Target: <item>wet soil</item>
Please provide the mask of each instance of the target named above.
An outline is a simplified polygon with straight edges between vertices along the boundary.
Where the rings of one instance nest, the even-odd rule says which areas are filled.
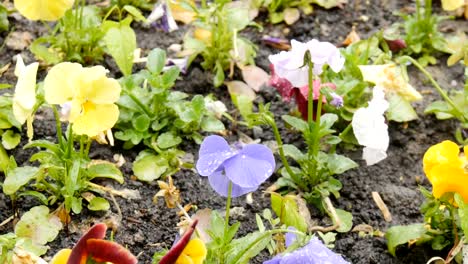
[[[410,69],[411,83],[420,91],[429,91],[424,100],[415,105],[420,119],[404,124],[390,122],[389,127],[391,141],[387,159],[373,166],[366,167],[359,149],[340,151],[359,163],[360,167],[338,176],[343,184],[340,200],[332,200],[336,207],[352,212],[354,225],[365,224],[383,232],[393,225],[416,223],[423,220],[418,209],[424,199],[418,189],[419,185],[430,187],[422,172],[422,156],[429,146],[446,139],[453,139],[456,121],[441,121],[423,114],[424,106],[439,97],[427,81],[418,71]],[[111,210],[105,213],[98,213],[85,210],[79,215],[74,216],[68,232],[63,231],[50,245],[49,257],[60,248],[69,247],[75,244],[82,232],[94,223],[103,221],[116,226],[115,240],[127,246],[138,258],[140,263],[150,263],[154,252],[171,246],[176,237],[178,219],[176,209],[167,209],[163,200],[153,203],[152,199],[158,188],[156,183],[141,183],[132,177],[131,164],[139,150],[123,150],[120,142],[114,147],[92,145],[91,158],[112,160],[113,154],[122,154],[126,161],[121,169],[125,176],[125,183],[120,185],[110,181],[104,181],[99,183],[119,189],[126,188],[139,191],[141,198],[131,200],[115,197],[122,214],[121,220],[116,206],[111,203]],[[415,5],[413,1],[352,1],[342,9],[338,8],[327,10],[316,7],[313,14],[305,17],[291,27],[264,24],[264,32],[249,30],[245,34],[259,46],[256,64],[268,71],[267,56],[278,51],[263,44],[260,37],[265,34],[303,40],[314,38],[340,44],[352,27],[364,38],[400,19],[391,12]],[[378,236],[361,236],[355,232],[338,234],[334,249],[352,263],[426,263],[428,259],[442,252],[434,252],[425,247],[409,248],[403,247],[397,250],[398,259],[393,257],[387,251],[385,239]],[[199,209],[210,208],[224,211],[225,200],[217,195],[209,186],[207,180],[191,170],[182,170],[174,175],[174,183],[181,190],[183,204],[191,203]],[[278,175],[273,175],[253,196],[253,202],[247,203],[245,196],[232,200],[236,212],[231,219],[242,223],[238,236],[257,229],[254,214],[270,206],[268,195],[262,192],[277,179]],[[193,94],[198,93],[203,94],[214,93],[216,97],[224,101],[229,109],[234,109],[225,88],[213,88],[211,74],[203,70],[196,62],[176,85],[175,89]],[[168,34],[152,28],[144,28],[135,24],[139,46],[146,52],[157,47],[165,49],[174,43],[180,43],[187,28]],[[257,102],[272,102],[272,111],[276,114],[284,142],[303,146],[301,137],[286,129],[278,117],[288,112],[293,106],[284,103],[273,89],[265,89],[258,93]],[[463,69],[460,65],[448,69],[445,65],[446,57],[441,57],[439,64],[428,69],[443,87],[450,87],[454,80],[460,84],[463,80]],[[55,139],[54,121],[47,110],[38,114],[34,124],[35,138]],[[18,31],[31,31],[34,38],[44,33],[44,28],[15,16],[9,20]],[[27,64],[34,60],[29,50],[19,51],[4,47],[0,53],[0,64],[13,63],[12,56],[21,53]],[[371,197],[371,191],[379,192],[392,214],[392,221],[387,223]],[[241,132],[264,142],[274,140],[273,135],[268,128],[252,131],[238,127]],[[24,137],[21,145],[9,153],[15,156],[19,164],[25,164],[35,149],[24,150],[20,148],[27,142]],[[0,193],[0,223],[13,214],[9,198]],[[27,198],[20,198],[18,203],[20,212],[24,212],[39,203]],[[458,28],[468,30],[467,21],[449,21],[445,29],[452,30]],[[13,66],[1,77],[0,82],[14,83]],[[183,149],[197,157],[198,145],[188,142]],[[119,77],[118,71],[111,59],[106,59],[105,66],[110,69],[112,75]],[[329,219],[313,212],[314,220],[324,224],[329,223]],[[0,234],[13,230],[13,222],[0,227]],[[269,258],[265,252],[251,262],[260,263]],[[228,135],[234,141],[238,136],[235,129]],[[46,70],[41,70],[38,79],[43,79]],[[0,40],[4,41],[6,34],[2,32]]]

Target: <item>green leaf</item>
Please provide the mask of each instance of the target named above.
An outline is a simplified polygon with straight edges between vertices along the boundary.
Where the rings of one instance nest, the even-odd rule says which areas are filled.
[[[40,175],[43,172],[39,168],[35,167],[27,166],[22,167],[18,167],[8,171],[7,175],[3,184],[3,192],[8,195],[11,195],[15,193],[23,186],[33,179]]]
[[[283,147],[284,153],[285,155],[290,157],[297,161],[303,160],[305,156],[304,155],[296,146],[288,144],[284,144]]]
[[[167,160],[160,156],[156,156],[151,154],[144,157],[136,160],[133,164],[133,172],[139,180],[144,181],[150,182],[160,178],[162,174],[166,172],[169,168],[169,164]]]
[[[213,116],[209,116],[204,118],[203,119],[201,125],[202,130],[206,132],[217,132],[225,130],[225,127],[223,123],[219,120]]]
[[[396,94],[394,94],[390,96],[389,101],[389,107],[387,111],[387,115],[386,115],[389,120],[392,120],[398,122],[406,122],[417,119],[418,118],[417,114],[414,109],[411,105],[410,103],[400,96]]]
[[[4,83],[0,83],[0,89],[7,89],[12,87],[12,85],[10,84]]]
[[[307,232],[307,223],[305,219],[300,215],[298,206],[295,200],[295,197],[291,195],[282,196],[277,193],[271,193],[271,205],[273,210],[280,219],[282,223],[288,226],[293,226],[298,230],[303,232]]]
[[[253,232],[241,238],[233,240],[229,245],[229,247],[226,253],[227,255],[227,263],[234,264],[245,264],[249,263],[249,260],[257,255],[268,246],[272,238],[270,234],[265,232]]]
[[[416,240],[421,238],[425,234],[426,230],[424,227],[424,224],[411,224],[413,225],[401,226],[394,226],[388,229],[384,237],[387,239],[387,244],[389,252],[395,257],[395,251],[397,246],[400,245],[405,244],[412,240]]]
[[[332,127],[334,123],[338,120],[338,116],[336,114],[326,113],[327,114],[323,114],[321,117],[320,123],[321,129],[328,129]]]
[[[218,87],[223,84],[223,83],[225,79],[224,70],[221,65],[219,61],[216,62],[215,71],[215,75],[213,79],[214,86],[217,87]]]
[[[341,174],[350,169],[358,167],[358,164],[352,160],[342,155],[336,154],[329,154],[328,157],[327,166],[331,174],[332,175],[337,174]]]
[[[458,214],[460,221],[460,226],[463,231],[465,238],[467,238],[468,236],[468,204],[464,202],[464,199],[457,193],[454,194],[455,201],[458,205]]]
[[[151,122],[150,118],[145,114],[142,114],[137,117],[133,119],[132,120],[132,124],[136,131],[143,132],[148,130]]]
[[[36,140],[29,143],[24,146],[24,149],[35,147],[44,148],[54,153],[58,156],[61,156],[61,151],[58,145],[51,142],[47,140]]]
[[[233,32],[234,30],[239,31],[245,28],[250,22],[249,14],[249,10],[246,8],[230,8],[228,9],[227,10],[227,24]]]
[[[176,146],[182,142],[182,139],[177,135],[176,135],[172,132],[166,132],[158,136],[157,141],[157,146],[160,148],[165,149]]]
[[[62,228],[62,225],[58,217],[49,215],[49,209],[45,206],[37,206],[32,208],[22,216],[20,220],[16,225],[14,230],[15,234],[19,237],[31,238],[33,242],[38,244],[43,245],[54,240]]]
[[[162,83],[163,87],[168,88],[174,86],[175,82],[179,76],[180,72],[180,69],[177,67],[172,67],[167,70],[167,72],[166,70],[162,76]]]
[[[133,6],[129,5],[126,5],[122,8],[125,10],[129,13],[134,17],[136,21],[142,22],[146,22],[147,21],[145,17],[142,14],[140,10]]]
[[[122,73],[126,76],[130,75],[132,71],[134,52],[137,46],[136,41],[136,36],[134,30],[129,26],[121,25],[118,27],[113,27],[109,29],[104,37],[104,41],[109,52],[116,62],[118,66]]]
[[[353,217],[351,213],[341,209],[336,209],[336,211],[337,215],[340,220],[340,226],[336,231],[338,232],[345,233],[351,230],[351,229],[353,225],[352,221]],[[334,225],[335,223],[335,219],[333,219]]]
[[[100,178],[108,178],[113,179],[122,184],[124,183],[124,179],[122,174],[120,170],[115,166],[115,164],[109,162],[107,163],[102,163],[89,166],[87,170],[88,176],[89,179]]]
[[[13,149],[20,143],[21,139],[21,135],[11,130],[9,130],[2,134],[2,145],[3,145],[5,149],[9,150]]]
[[[0,4],[0,32],[5,31],[7,31],[9,27],[8,14],[8,10],[2,5],[4,4]]]
[[[163,50],[158,48],[154,48],[148,55],[147,66],[146,66],[151,73],[156,74],[160,74],[162,71],[166,63],[166,52]]]
[[[110,206],[109,202],[105,199],[101,197],[95,197],[93,198],[92,198],[88,205],[88,208],[93,211],[105,211],[109,210]]]
[[[43,37],[34,40],[29,47],[30,51],[39,59],[40,59],[51,65],[56,64],[62,61],[62,57],[61,56],[58,52],[54,52],[50,50],[47,46],[42,44],[46,44],[50,41],[47,38]]]
[[[287,124],[291,126],[297,130],[301,132],[305,132],[309,127],[308,123],[302,119],[293,116],[287,115],[283,115],[282,118]]]
[[[82,198],[75,197],[71,197],[71,207],[72,211],[76,214],[79,214],[82,210]]]

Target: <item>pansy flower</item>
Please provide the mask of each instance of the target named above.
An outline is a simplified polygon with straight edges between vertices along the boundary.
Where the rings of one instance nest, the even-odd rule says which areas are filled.
[[[307,121],[308,113],[308,93],[309,89],[308,84],[300,88],[294,87],[286,78],[282,78],[277,74],[273,65],[271,63],[270,68],[271,72],[271,76],[268,84],[273,87],[276,88],[281,95],[284,101],[289,102],[293,97],[295,100],[297,105],[303,119]],[[313,93],[314,105],[319,98],[320,92],[321,87],[328,87],[335,91],[336,87],[333,83],[325,83],[323,84],[317,79],[313,81]],[[335,93],[331,93],[332,99],[331,104],[337,107],[341,107],[343,105],[343,101],[342,97]],[[326,103],[327,101],[324,95],[322,101]]]
[[[119,113],[118,107],[115,103],[119,99],[121,88],[117,80],[106,77],[107,70],[103,66],[83,67],[77,63],[64,62],[56,65],[51,68],[44,81],[45,100],[50,104],[58,104],[63,106],[65,120],[73,124],[73,130],[76,135],[86,135],[90,137],[95,137],[106,131],[114,126],[118,119]]]
[[[202,143],[199,152],[199,159],[196,165],[198,173],[202,176],[208,176],[209,183],[214,190],[222,196],[227,197],[229,183],[232,182],[232,197],[237,197],[247,193],[255,191],[273,172],[275,168],[275,161],[271,150],[266,146],[259,144],[249,144],[242,146],[236,146],[232,147],[220,136],[213,135],[205,138]]]
[[[277,54],[269,56],[269,60],[274,66],[274,70],[279,77],[287,79],[294,87],[302,87],[308,84],[308,66],[304,64],[304,57],[307,51],[309,52],[311,61],[313,62],[313,74],[318,75],[322,74],[324,65],[329,65],[334,72],[338,72],[344,67],[344,59],[341,55],[339,50],[332,44],[328,42],[321,42],[315,39],[305,43],[294,40],[291,41],[291,51],[283,51]]]
[[[36,77],[39,64],[38,61],[26,66],[23,61],[22,57],[18,55],[14,74],[19,78],[15,87],[15,92],[13,98],[13,114],[16,120],[21,124],[24,124],[27,120],[28,124],[28,138],[32,138],[33,131],[32,126],[34,107],[36,103]]]
[[[14,0],[14,6],[22,15],[31,20],[38,20],[53,21],[57,20],[63,16],[67,10],[69,10],[74,5],[74,0]]]
[[[307,245],[292,252],[283,255],[279,255],[270,260],[263,262],[263,264],[294,264],[305,263],[342,264],[348,264],[349,262],[345,261],[341,256],[335,253],[329,249],[317,238],[313,237]]]
[[[147,19],[147,23],[152,24],[159,28],[160,28],[166,32],[171,32],[178,29],[177,23],[176,23],[169,7],[166,1],[161,1],[163,2],[157,3],[154,7],[154,8],[151,13]]]
[[[360,145],[365,146],[363,150],[363,158],[365,159],[368,166],[375,164],[387,157],[386,151],[388,147],[389,143],[388,127],[385,121],[384,113],[388,108],[389,104],[385,99],[385,95],[381,87],[376,86],[373,90],[373,97],[367,107],[360,108],[354,113],[352,121],[352,126],[354,134]]]
[[[468,145],[464,147],[464,153],[461,153],[458,145],[452,141],[446,140],[429,148],[426,152],[423,159],[423,168],[426,175],[433,187],[432,192],[435,198],[440,198],[444,193],[455,192],[461,195],[466,203],[468,203],[468,160],[467,156],[468,150]]]

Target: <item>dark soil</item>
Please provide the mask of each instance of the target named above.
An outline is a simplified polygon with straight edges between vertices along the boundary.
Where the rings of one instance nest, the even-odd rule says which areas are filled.
[[[420,119],[406,124],[390,123],[390,143],[388,158],[374,166],[366,167],[362,160],[360,150],[344,151],[345,155],[359,162],[361,166],[340,176],[343,187],[340,199],[332,201],[337,207],[353,212],[353,225],[366,224],[383,232],[393,225],[408,224],[423,221],[419,209],[424,198],[418,190],[418,184],[430,188],[422,170],[422,157],[428,147],[445,139],[452,139],[456,123],[451,121],[440,121],[431,116],[425,116],[422,111],[428,103],[439,97],[419,72],[414,69],[410,70],[411,83],[420,91],[430,90],[432,94],[425,95],[425,101],[416,104]],[[171,246],[177,233],[178,218],[176,209],[167,209],[162,199],[153,205],[152,199],[158,188],[156,183],[148,184],[133,180],[131,166],[138,150],[123,151],[118,142],[116,147],[92,145],[91,158],[112,160],[113,154],[123,154],[126,160],[122,168],[126,180],[123,186],[109,181],[100,182],[118,189],[126,188],[139,191],[141,198],[132,200],[115,197],[122,212],[122,220],[118,219],[117,208],[112,204],[109,213],[96,213],[85,210],[79,215],[74,216],[68,232],[63,231],[55,241],[50,244],[49,257],[60,248],[72,247],[84,231],[95,222],[105,221],[116,224],[115,240],[125,245],[136,255],[141,263],[150,263],[154,252]],[[267,56],[278,51],[261,44],[261,35],[266,34],[304,40],[314,38],[340,44],[354,24],[359,35],[364,38],[399,19],[391,12],[414,5],[414,1],[378,0],[366,1],[352,0],[342,9],[337,8],[326,10],[316,7],[313,14],[303,18],[292,27],[264,25],[264,32],[250,31],[246,33],[252,41],[259,46],[257,65],[268,71]],[[443,253],[430,251],[426,248],[400,248],[397,252],[398,258],[392,257],[387,250],[385,239],[377,236],[361,237],[355,231],[337,235],[335,250],[352,263],[426,263],[432,256]],[[175,184],[181,191],[183,204],[193,203],[199,209],[210,208],[224,211],[225,200],[208,187],[207,179],[190,170],[181,170],[174,177]],[[271,179],[253,194],[253,203],[247,203],[245,197],[233,199],[233,207],[237,208],[232,220],[242,222],[238,236],[257,229],[254,214],[270,207],[269,196],[262,192],[277,179],[278,175],[273,175]],[[229,109],[233,109],[226,88],[215,89],[211,82],[212,76],[195,63],[177,84],[175,89],[187,92],[204,94],[213,93],[227,104]],[[139,46],[146,52],[157,47],[165,49],[173,43],[181,43],[185,28],[169,34],[135,25]],[[446,58],[442,58],[437,66],[428,67],[430,71],[443,87],[450,87],[452,80],[463,83],[463,67],[457,66],[448,69],[445,65]],[[55,139],[54,122],[49,112],[40,112],[34,122],[35,138]],[[279,117],[288,112],[292,106],[284,103],[273,89],[265,89],[258,94],[258,102],[272,102],[272,111]],[[36,37],[44,33],[43,28],[16,16],[10,20],[17,31],[30,31]],[[372,191],[379,192],[394,218],[390,223],[386,222],[370,195]],[[0,223],[13,214],[9,198],[0,193]],[[249,131],[239,128],[244,133],[263,142],[273,140],[273,135],[269,129]],[[11,152],[20,164],[26,164],[34,150],[21,150],[27,139],[23,139],[21,146]],[[278,123],[285,142],[301,146],[301,137],[284,128],[279,118]],[[0,55],[0,64],[13,63],[12,56],[20,52],[4,47]],[[39,203],[31,199],[21,198],[18,203],[20,212],[24,212]],[[467,21],[450,21],[444,28],[450,29],[468,29]],[[13,74],[14,66],[11,66],[0,81],[14,84],[16,80]],[[197,157],[198,145],[187,142],[183,149]],[[119,77],[115,64],[108,58],[105,63],[115,76]],[[34,60],[29,51],[20,51],[27,64]],[[0,227],[1,234],[12,231],[13,223]],[[265,252],[251,263],[260,263],[269,258]],[[316,221],[327,224],[329,219],[313,214]],[[228,137],[234,141],[238,136],[234,130]],[[38,75],[41,81],[45,74],[44,70]],[[6,36],[4,32],[0,37],[3,42]]]

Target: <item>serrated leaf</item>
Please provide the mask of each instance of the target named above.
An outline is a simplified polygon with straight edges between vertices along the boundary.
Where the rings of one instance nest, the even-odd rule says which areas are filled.
[[[401,226],[394,226],[388,229],[384,237],[387,239],[387,244],[389,252],[395,257],[395,251],[397,246],[407,243],[412,240],[416,240],[420,238],[425,234],[426,230],[424,227],[424,224],[411,224],[413,225]]]

